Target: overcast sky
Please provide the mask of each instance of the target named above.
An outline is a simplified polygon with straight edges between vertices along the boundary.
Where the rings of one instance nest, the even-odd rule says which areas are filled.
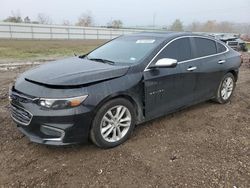
[[[125,26],[135,26],[137,25],[144,26],[153,24],[153,18],[155,14],[155,24],[161,26],[170,24],[177,18],[181,19],[186,24],[196,21],[216,20],[221,21],[229,21],[243,23],[250,23],[250,0],[206,0],[208,1],[200,0],[0,0],[0,20],[1,20],[12,14],[11,11],[20,12],[22,17],[29,16],[32,20],[36,20],[38,13],[43,13],[51,17],[54,23],[61,24],[64,20],[68,20],[73,23],[75,23],[82,12],[91,11],[96,25],[104,25],[112,19],[121,19]]]

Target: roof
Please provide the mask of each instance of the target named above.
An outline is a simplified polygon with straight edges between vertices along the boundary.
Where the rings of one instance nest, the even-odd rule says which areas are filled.
[[[178,36],[187,35],[187,34],[189,35],[193,33],[183,32],[142,32],[140,33],[131,34],[130,36],[141,36],[154,37],[169,38],[167,37]]]
[[[190,32],[140,32],[142,33],[138,33],[127,35],[125,36],[140,37],[150,37],[161,38],[165,40],[183,36],[205,36],[203,35],[197,34]],[[210,37],[208,36],[207,36],[208,38]]]

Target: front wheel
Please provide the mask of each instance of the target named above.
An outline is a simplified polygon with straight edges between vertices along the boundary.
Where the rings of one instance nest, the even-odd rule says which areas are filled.
[[[103,105],[98,111],[94,119],[90,133],[91,140],[99,147],[104,148],[109,148],[117,146],[121,144],[127,140],[131,134],[134,128],[135,122],[135,111],[133,105],[127,100],[122,98],[118,98],[110,101]]]
[[[221,104],[227,103],[230,99],[234,90],[235,86],[235,79],[232,73],[227,73],[222,79],[219,86],[217,90],[217,94],[215,100],[217,102]]]

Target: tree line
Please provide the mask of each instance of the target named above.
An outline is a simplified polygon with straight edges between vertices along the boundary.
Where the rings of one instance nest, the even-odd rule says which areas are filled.
[[[244,24],[234,23],[223,21],[225,22],[219,22],[215,20],[209,20],[205,22],[193,22],[190,24],[184,25],[182,21],[180,19],[176,19],[170,26],[166,26],[162,28],[163,30],[178,31],[183,31],[202,32],[225,33],[237,33],[246,34],[250,37],[250,24]],[[5,22],[23,23],[46,24],[52,24],[53,22],[51,18],[48,15],[41,13],[38,14],[36,20],[32,20],[27,16],[23,18],[21,16],[19,12],[12,12],[11,16],[10,16],[3,20]],[[81,14],[78,19],[76,23],[72,23],[68,20],[64,20],[61,25],[74,25],[88,27],[93,26],[95,25],[94,18],[91,12],[87,10],[87,12]],[[105,27],[112,28],[122,28],[123,26],[123,22],[119,19],[112,19],[107,23]]]
[[[235,23],[223,21],[224,22],[219,22],[215,20],[209,20],[205,22],[192,22],[191,24],[185,25],[183,23],[180,19],[176,19],[170,26],[166,28],[167,30],[176,31],[183,31],[202,32],[222,33],[235,33],[246,34],[250,35],[250,24],[244,23],[246,24],[240,23]]]
[[[27,16],[23,18],[20,13],[20,12],[17,11],[17,12],[12,11],[10,16],[3,20],[3,22],[24,23],[41,24],[46,24],[50,25],[53,24],[53,20],[48,15],[41,13],[38,14],[36,20],[32,20]],[[73,25],[87,27],[94,26],[94,18],[91,13],[90,11],[83,13],[79,16],[78,21],[74,24],[72,23],[68,20],[63,20],[62,25]],[[121,28],[123,27],[123,23],[121,20],[117,19],[113,19],[109,22],[108,22],[106,26],[112,28]]]

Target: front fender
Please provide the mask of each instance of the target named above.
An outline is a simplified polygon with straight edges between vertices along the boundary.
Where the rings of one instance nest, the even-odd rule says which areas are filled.
[[[127,98],[136,108],[137,109],[138,121],[140,121],[144,118],[143,113],[143,95],[144,89],[143,91],[142,74],[140,73],[134,73],[136,74],[131,74],[118,78],[107,81],[91,86],[90,85],[87,89],[89,96],[85,102],[84,101],[84,105],[91,107],[95,114],[101,106],[108,101],[115,98],[120,97]]]

